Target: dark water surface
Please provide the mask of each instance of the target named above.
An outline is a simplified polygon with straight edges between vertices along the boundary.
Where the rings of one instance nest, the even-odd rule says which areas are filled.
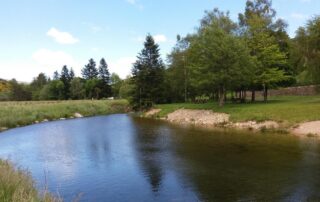
[[[125,115],[112,115],[99,117],[45,123],[11,130],[0,134],[0,158],[9,159],[18,165],[29,170],[41,189],[47,184],[51,192],[57,193],[67,201],[74,199],[78,194],[82,194],[81,201],[211,201],[320,201],[320,144],[318,140],[312,139],[300,139],[296,137],[282,135],[262,135],[231,132],[217,132],[205,130],[178,127],[158,121],[135,118]]]

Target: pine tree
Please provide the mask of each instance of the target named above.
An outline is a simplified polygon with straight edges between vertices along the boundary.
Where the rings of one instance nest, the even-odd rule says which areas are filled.
[[[133,78],[132,79],[135,90],[131,100],[136,107],[148,107],[152,103],[161,103],[165,101],[164,94],[164,65],[162,59],[160,58],[159,47],[155,42],[152,36],[150,34],[146,36],[146,40],[144,43],[144,47],[137,57],[137,60],[134,65],[132,71]]]
[[[61,96],[65,99],[68,99],[70,96],[70,83],[72,79],[70,75],[68,67],[65,64],[62,68],[60,76],[60,80],[63,82],[64,86],[63,95]]]
[[[90,59],[88,64],[86,65],[85,66],[82,70],[82,74],[83,78],[87,80],[92,79],[93,79],[97,78],[99,73],[98,72],[97,68],[96,67],[96,62],[92,59]]]
[[[69,74],[70,80],[73,80],[71,79],[75,78],[75,74],[73,68],[71,67]]]
[[[59,80],[60,79],[60,75],[59,75],[58,71],[55,71],[53,76],[53,80]]]
[[[100,61],[99,70],[99,74],[98,76],[101,83],[102,96],[106,97],[110,97],[111,95],[110,77],[110,72],[109,74],[108,66],[104,58],[103,57]]]

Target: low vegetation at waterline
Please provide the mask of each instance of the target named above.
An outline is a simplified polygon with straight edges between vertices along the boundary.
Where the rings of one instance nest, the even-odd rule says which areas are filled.
[[[6,128],[10,128],[27,125],[32,123],[59,119],[62,118],[70,118],[74,116],[76,112],[84,116],[88,116],[101,115],[126,112],[128,105],[127,100],[83,100],[79,101],[39,101],[17,102],[0,102],[0,129]]]
[[[22,202],[56,202],[63,201],[59,199],[52,196],[46,192],[41,194],[36,190],[34,183],[31,177],[28,172],[19,169],[15,169],[9,162],[0,160],[0,201],[5,202],[13,202],[17,201]]]
[[[302,96],[280,96],[278,97],[272,97],[268,103],[261,102],[257,102],[253,104],[249,103],[239,104],[226,103],[225,107],[222,108],[217,105],[219,104],[211,102],[202,104],[183,103],[179,104],[171,104],[157,105],[156,108],[161,109],[160,113],[158,114],[160,117],[164,117],[168,114],[174,111],[182,108],[187,109],[201,109],[212,110],[215,112],[220,112],[230,114],[230,120],[234,122],[253,121],[264,121],[271,120],[279,122],[285,122],[291,125],[298,123],[310,121],[320,120],[320,96],[310,96],[306,97]]]

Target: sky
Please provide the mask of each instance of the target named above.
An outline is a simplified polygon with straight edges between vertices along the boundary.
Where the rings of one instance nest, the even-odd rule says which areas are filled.
[[[246,0],[0,0],[0,78],[7,79],[15,78],[22,82],[29,82],[41,72],[51,77],[56,70],[60,71],[63,65],[73,68],[77,76],[81,76],[81,70],[91,57],[98,63],[103,56],[109,65],[109,70],[118,74],[123,78],[130,74],[132,64],[135,60],[137,55],[143,47],[143,40],[149,32],[160,46],[162,58],[165,60],[175,43],[177,34],[184,35],[194,32],[204,14],[204,11],[218,8],[223,11],[229,11],[232,19],[237,20],[238,13],[244,12]],[[298,27],[306,24],[307,20],[316,15],[320,14],[320,0],[273,0],[273,6],[277,12],[277,17],[283,19],[289,24],[288,32],[293,38]]]

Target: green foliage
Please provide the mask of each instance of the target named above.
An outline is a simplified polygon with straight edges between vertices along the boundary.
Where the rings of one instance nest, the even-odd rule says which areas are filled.
[[[320,36],[320,17],[318,16],[308,21],[306,27],[300,27],[297,31],[296,36],[293,41],[293,46],[292,51],[295,57],[292,58],[294,64],[297,70],[304,74],[309,76],[306,81],[301,81],[302,83],[307,81],[311,79],[312,83],[320,84]]]
[[[95,61],[92,59],[90,59],[88,64],[86,65],[85,66],[82,70],[82,74],[83,78],[87,80],[92,79],[93,79],[97,78],[99,73],[98,74],[98,70],[97,70]]]
[[[31,92],[28,85],[22,83],[18,83],[14,78],[13,80],[9,81],[10,88],[10,92],[9,94],[10,100],[16,101],[27,100],[31,100],[32,96]]]
[[[121,99],[120,94],[120,89],[122,85],[123,82],[119,76],[120,75],[115,74],[117,73],[112,73],[111,77],[110,80],[111,78],[111,83],[112,95],[113,97],[118,98],[120,97]]]
[[[119,95],[121,99],[126,99],[130,101],[131,99],[132,101],[131,95],[132,95],[134,90],[134,86],[132,85],[131,78],[126,78],[128,79],[123,80],[121,84],[121,86],[119,90]]]
[[[100,88],[102,92],[101,91],[101,96],[106,98],[111,96],[112,91],[111,93],[110,78],[110,74],[108,68],[108,66],[104,58],[103,57],[100,61],[99,70],[98,69],[99,74],[100,84],[99,88]]]
[[[198,95],[211,92],[215,90],[220,92],[220,104],[223,105],[226,90],[231,90],[236,88],[236,86],[245,86],[251,78],[250,78],[253,66],[253,63],[248,51],[243,41],[239,37],[235,35],[236,26],[229,17],[228,15],[216,9],[211,12],[207,12],[201,23],[198,33],[193,35],[190,39],[190,44],[187,51],[188,61],[188,66],[191,76],[191,85],[196,89],[198,89]]]
[[[71,99],[76,100],[84,99],[86,94],[83,82],[82,82],[81,78],[75,77],[77,78],[72,79],[71,83],[70,84],[70,95]]]
[[[97,99],[101,98],[101,94],[102,92],[100,88],[99,89],[100,84],[100,80],[96,78],[92,79],[90,79],[85,81],[85,85],[86,97],[90,99],[94,99],[93,98]]]
[[[182,38],[179,36],[177,36],[177,43],[170,54],[168,56],[169,67],[166,72],[165,79],[166,77],[166,83],[169,88],[167,88],[167,98],[169,102],[182,102],[189,98],[188,97],[193,95],[190,79],[190,69],[188,66],[187,55],[187,51],[189,46],[189,42],[188,38]]]
[[[144,105],[148,105],[151,103],[161,103],[165,102],[164,89],[165,91],[164,80],[164,65],[160,57],[159,46],[155,42],[151,35],[147,35],[146,40],[144,43],[144,47],[137,57],[137,61],[135,63],[132,70],[132,80],[134,87],[132,98],[132,103],[134,108],[149,107]]]
[[[72,72],[74,71],[69,71],[68,67],[65,65],[64,67],[63,65],[60,76],[60,81],[62,81],[64,85],[63,94],[63,99],[69,99],[70,95],[70,83],[74,76]]]
[[[63,100],[64,98],[64,92],[65,88],[64,83],[60,80],[53,80],[48,84],[44,86],[40,92],[39,98],[41,99],[39,100]]]
[[[242,34],[250,50],[251,56],[255,57],[256,64],[256,68],[254,72],[254,78],[251,84],[252,90],[263,86],[265,96],[264,97],[266,102],[267,99],[267,89],[289,79],[292,71],[288,70],[288,58],[289,54],[283,39],[288,39],[285,29],[286,25],[281,21],[274,22],[274,20],[276,13],[272,6],[272,1],[268,0],[253,0],[255,1],[248,0],[246,6],[245,14],[240,14],[239,17],[241,28],[243,32]],[[280,47],[281,44],[282,50]]]

